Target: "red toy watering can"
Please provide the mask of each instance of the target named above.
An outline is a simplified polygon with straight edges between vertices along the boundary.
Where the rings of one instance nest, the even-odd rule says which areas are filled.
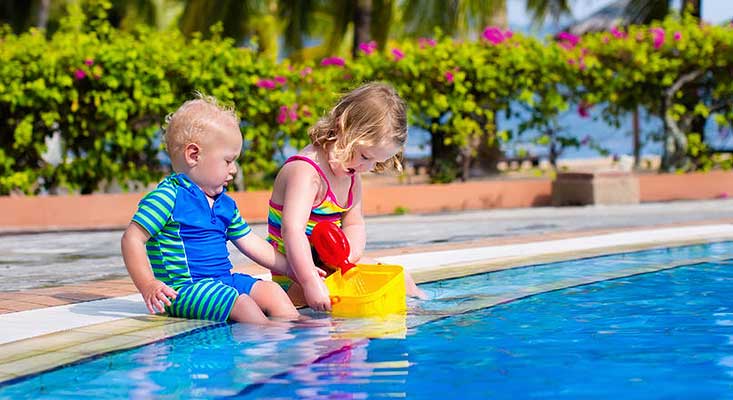
[[[356,265],[348,261],[350,253],[350,246],[347,238],[343,232],[338,226],[331,222],[318,222],[313,229],[310,238],[311,242],[322,261],[328,266],[335,269],[340,269],[343,276]]]

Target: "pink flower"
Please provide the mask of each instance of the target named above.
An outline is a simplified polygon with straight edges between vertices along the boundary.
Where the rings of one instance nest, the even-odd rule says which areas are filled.
[[[260,79],[256,84],[256,86],[266,89],[275,89],[276,87],[276,82],[272,80],[268,79]]]
[[[278,117],[277,115],[277,120],[278,124],[282,124],[281,125],[286,123],[288,119],[288,107],[284,105],[280,107]]]
[[[392,51],[391,50],[395,62],[399,61],[404,58],[404,54],[401,50],[397,48],[393,48]]]
[[[615,26],[610,29],[611,34],[616,38],[621,39],[622,39],[626,37],[626,33],[623,32],[617,29]]]
[[[368,42],[359,44],[358,48],[367,55],[369,55],[376,51],[377,47],[377,43],[374,41],[370,41]]]
[[[275,78],[274,76],[274,80],[277,84],[281,85],[284,85],[287,81],[288,80],[284,77],[282,76],[276,76]]]
[[[500,28],[494,27],[488,27],[482,32],[482,37],[486,40],[495,45],[497,45],[512,37],[513,33],[509,30],[502,32]]]
[[[583,100],[581,100],[577,108],[578,115],[582,118],[586,118],[590,117],[589,110],[592,105]],[[591,139],[587,137],[585,137],[581,143],[581,144],[585,144]],[[582,142],[585,141],[585,143]]]
[[[426,38],[422,37],[418,39],[419,49],[423,49],[428,46],[433,47],[435,47],[437,43],[435,39],[431,38]]]
[[[310,67],[304,67],[300,72],[301,77],[305,77],[312,73],[312,68]]]
[[[333,66],[344,67],[345,63],[344,59],[343,59],[339,57],[326,57],[321,61],[321,65],[324,66]]]
[[[653,45],[655,49],[658,49],[664,44],[665,40],[665,32],[663,28],[651,28],[650,31],[652,33],[653,39]]]
[[[450,71],[446,71],[444,74],[444,76],[447,82],[452,83],[454,82],[454,74]]]
[[[90,66],[94,65],[94,60],[89,58],[87,58],[86,60],[85,58],[84,64],[88,66]]]
[[[561,46],[567,49],[571,49],[575,47],[581,39],[579,37],[568,32],[561,32],[556,36],[560,41]]]
[[[74,73],[74,77],[76,80],[80,80],[84,79],[87,75],[86,74],[83,70],[79,69],[76,69]]]
[[[682,34],[681,36],[681,32],[677,31],[676,33],[675,31],[673,38],[677,41],[681,40]]]
[[[297,112],[298,105],[297,103],[289,107],[284,105],[280,107],[277,119],[278,124],[284,124],[290,121],[295,121],[298,119]]]

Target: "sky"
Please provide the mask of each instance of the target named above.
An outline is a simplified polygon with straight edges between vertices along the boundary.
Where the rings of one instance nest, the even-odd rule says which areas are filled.
[[[702,18],[711,23],[720,23],[726,20],[733,18],[733,0],[702,0]],[[614,0],[571,0],[574,19],[581,19],[591,14],[597,10],[612,2]],[[524,26],[530,24],[530,19],[526,12],[525,8],[526,0],[508,0],[508,17],[510,25],[515,26]],[[677,0],[672,3],[673,8],[679,8],[679,0]]]

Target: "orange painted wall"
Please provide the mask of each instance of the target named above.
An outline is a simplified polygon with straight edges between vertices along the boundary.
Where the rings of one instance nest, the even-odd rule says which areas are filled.
[[[712,171],[705,173],[675,174],[647,174],[639,175],[640,191],[640,198],[642,202],[650,202],[680,200],[694,200],[733,197],[733,172],[727,171]]]
[[[481,209],[549,206],[551,197],[551,179],[497,180],[490,180],[438,185],[417,184],[407,185],[368,186],[364,187],[364,213],[369,216],[391,214],[400,208],[410,213],[425,213]],[[25,232],[57,230],[118,229],[127,226],[142,193],[126,194],[104,194],[75,196],[0,197],[0,232]],[[680,175],[670,174],[647,174],[639,176],[641,202],[678,200],[710,199],[733,196],[733,172],[715,172]],[[269,191],[232,193],[244,218],[250,222],[265,222],[269,196]]]

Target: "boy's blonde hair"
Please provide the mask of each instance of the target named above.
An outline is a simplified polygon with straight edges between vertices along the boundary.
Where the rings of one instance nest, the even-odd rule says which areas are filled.
[[[181,154],[187,144],[200,142],[204,136],[214,130],[224,127],[233,127],[238,130],[240,121],[233,107],[225,106],[219,103],[215,97],[196,92],[196,98],[185,102],[173,113],[166,116],[163,129],[164,133],[163,137],[166,150],[171,157]]]
[[[368,83],[346,94],[329,113],[318,121],[308,132],[312,143],[325,149],[332,149],[337,160],[344,163],[349,161],[354,157],[355,145],[374,146],[390,140],[401,148],[405,145],[407,137],[407,125],[406,106],[403,100],[390,85],[382,83]],[[396,156],[384,162],[376,164],[374,171],[379,172],[390,169],[401,171],[401,150]]]

